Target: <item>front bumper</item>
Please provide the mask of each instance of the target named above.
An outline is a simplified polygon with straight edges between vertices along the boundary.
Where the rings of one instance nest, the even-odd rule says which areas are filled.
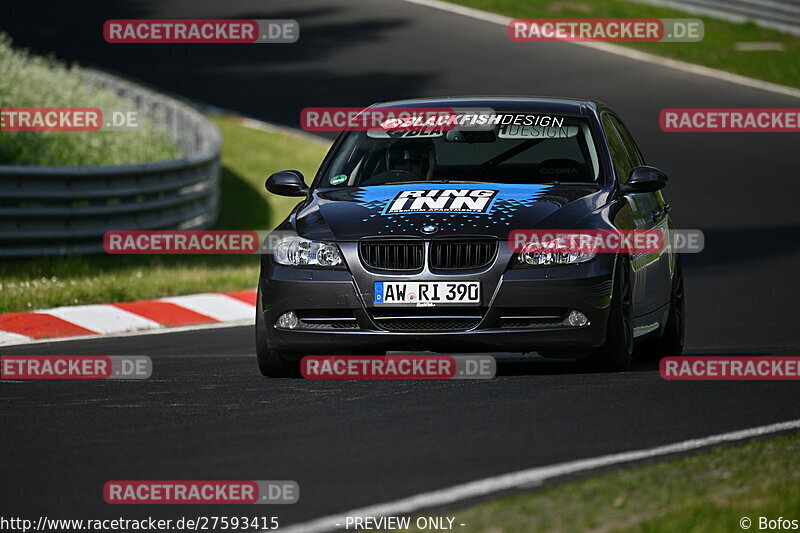
[[[614,256],[602,254],[593,260],[584,264],[553,267],[507,269],[508,258],[498,258],[498,263],[483,272],[461,273],[446,275],[427,272],[410,276],[402,276],[369,272],[351,263],[349,269],[335,270],[284,267],[275,264],[265,255],[258,288],[263,296],[259,311],[263,313],[268,348],[287,356],[380,353],[387,351],[485,352],[490,351],[517,352],[547,351],[551,356],[582,354],[604,342],[612,287]],[[442,306],[424,308],[408,307],[389,308],[373,306],[373,281],[388,280],[477,280],[481,282],[483,299],[481,307],[461,308]],[[293,311],[301,317],[301,326],[295,329],[283,329],[275,326],[277,318],[286,311]],[[570,310],[580,311],[588,317],[589,324],[581,327],[567,325],[563,319]],[[449,317],[447,321],[430,320],[439,316]]]

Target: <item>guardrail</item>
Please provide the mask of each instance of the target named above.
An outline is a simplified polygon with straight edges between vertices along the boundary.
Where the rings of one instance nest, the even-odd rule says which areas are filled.
[[[212,226],[219,212],[220,190],[219,180],[221,133],[208,118],[187,104],[115,76],[93,70],[83,69],[87,82],[110,89],[133,103],[134,108],[166,127],[168,137],[181,151],[181,158],[162,162],[102,167],[48,167],[0,165],[0,257],[16,257],[98,253],[103,251],[102,240],[104,232],[111,230],[198,229]]]
[[[636,2],[671,8],[702,16],[707,16],[736,23],[752,22],[759,26],[794,35],[800,35],[800,2],[796,0],[632,0]]]

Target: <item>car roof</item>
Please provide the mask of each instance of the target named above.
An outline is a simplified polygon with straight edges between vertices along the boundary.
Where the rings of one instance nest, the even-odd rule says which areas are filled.
[[[445,97],[399,100],[374,104],[372,108],[395,107],[455,107],[490,108],[496,111],[528,111],[557,114],[568,114],[582,116],[595,115],[602,109],[608,108],[603,103],[595,100],[553,97],[499,96],[469,96],[465,97]]]

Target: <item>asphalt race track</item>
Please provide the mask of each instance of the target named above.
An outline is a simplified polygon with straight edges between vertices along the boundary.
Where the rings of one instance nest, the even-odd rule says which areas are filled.
[[[3,348],[0,354],[61,354],[150,355],[154,362],[153,378],[139,382],[0,382],[0,509],[22,515],[78,518],[245,514],[278,515],[282,525],[528,467],[659,445],[696,437],[800,418],[800,392],[793,382],[663,382],[654,363],[640,363],[631,373],[577,374],[571,364],[541,361],[501,366],[502,376],[490,381],[346,382],[266,380],[257,373],[251,327],[232,327],[186,332],[49,343]],[[665,170],[672,180],[665,193],[678,227],[704,229],[707,250],[684,260],[687,283],[687,355],[798,355],[800,228],[797,138],[790,134],[665,134],[658,129],[658,112],[665,107],[798,107],[798,99],[641,62],[575,45],[510,42],[504,27],[408,3],[387,0],[243,1],[122,2],[115,10],[110,3],[55,2],[48,8],[14,0],[0,7],[0,25],[22,45],[118,72],[192,99],[296,128],[301,108],[315,106],[356,106],[403,97],[481,94],[514,94],[597,98],[611,105],[625,119],[650,163]],[[300,483],[301,497],[296,505],[259,508],[168,506],[109,506],[102,499],[103,482],[113,479],[293,479]],[[301,41],[292,45],[112,45],[102,42],[101,22],[111,18],[295,18],[301,25]]]

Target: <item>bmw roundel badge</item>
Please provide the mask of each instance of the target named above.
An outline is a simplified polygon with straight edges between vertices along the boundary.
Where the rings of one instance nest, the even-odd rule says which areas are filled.
[[[422,232],[426,234],[432,234],[438,231],[438,227],[433,225],[427,225],[422,227]]]

